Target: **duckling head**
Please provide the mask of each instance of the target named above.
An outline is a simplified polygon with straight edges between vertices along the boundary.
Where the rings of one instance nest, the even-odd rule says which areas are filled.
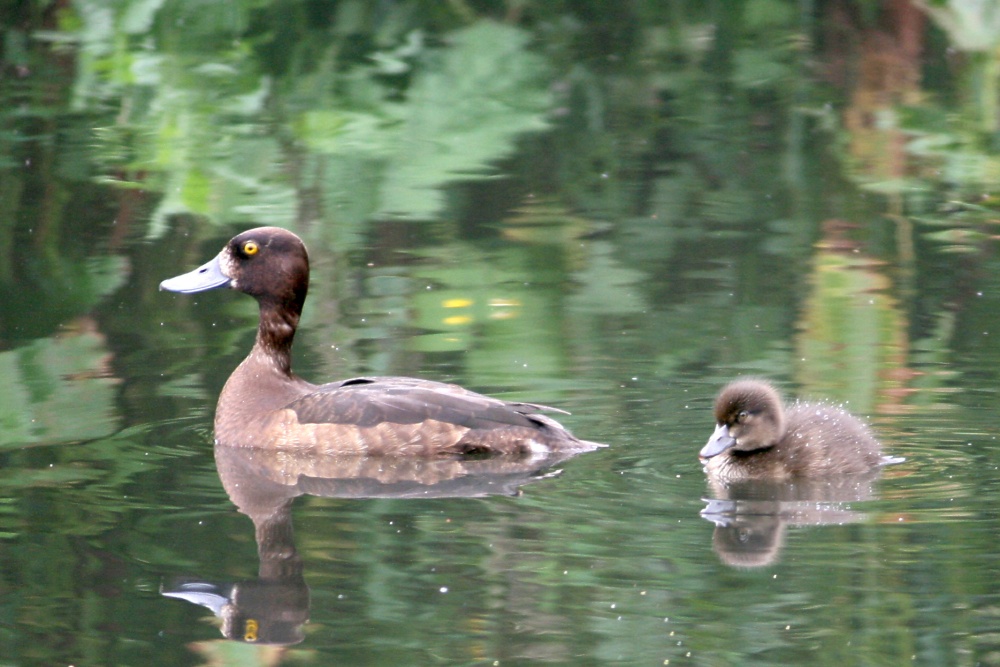
[[[707,459],[729,450],[736,452],[751,452],[771,447],[781,439],[785,428],[783,409],[780,395],[768,382],[756,379],[739,379],[725,386],[716,399],[714,410],[716,429],[706,444],[699,453],[700,458]]]

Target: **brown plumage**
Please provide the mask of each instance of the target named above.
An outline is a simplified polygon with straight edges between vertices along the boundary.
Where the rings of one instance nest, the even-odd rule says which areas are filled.
[[[862,473],[892,461],[881,456],[880,445],[863,422],[840,407],[824,403],[800,402],[784,405],[778,392],[764,380],[748,378],[734,381],[722,389],[715,402],[716,430],[700,453],[706,472],[712,477],[723,481],[749,479],[779,479]]]
[[[359,377],[321,385],[312,384],[291,373],[290,351],[308,287],[309,263],[305,246],[294,233],[278,228],[264,226],[235,236],[215,258],[192,272],[161,282],[161,289],[185,293],[228,287],[250,294],[259,302],[260,316],[256,341],[248,357],[233,371],[219,398],[215,419],[215,439],[224,445],[310,450],[342,454],[426,456],[477,454],[544,454],[555,451],[589,451],[601,445],[576,438],[559,423],[539,412],[557,410],[539,405],[498,400],[450,384],[403,377]]]

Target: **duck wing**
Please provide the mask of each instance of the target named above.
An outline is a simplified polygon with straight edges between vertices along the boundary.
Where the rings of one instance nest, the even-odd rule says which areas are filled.
[[[508,427],[520,427],[536,429],[562,428],[556,421],[537,413],[548,411],[568,414],[561,410],[533,403],[503,401],[467,390],[457,385],[405,377],[358,377],[327,384],[285,406],[296,413],[299,423],[330,424],[345,424],[365,428],[385,423],[400,424],[415,424],[427,421],[436,421],[472,429],[490,429]]]

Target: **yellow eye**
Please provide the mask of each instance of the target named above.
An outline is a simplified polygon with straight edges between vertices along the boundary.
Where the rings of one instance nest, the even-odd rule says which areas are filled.
[[[258,244],[254,241],[250,240],[245,242],[242,249],[245,255],[251,256],[256,254],[259,250]]]

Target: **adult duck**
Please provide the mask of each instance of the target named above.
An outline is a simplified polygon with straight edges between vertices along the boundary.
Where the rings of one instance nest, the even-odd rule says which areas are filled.
[[[536,404],[504,401],[478,394],[456,385],[404,377],[356,377],[317,386],[292,373],[290,351],[308,289],[309,263],[306,247],[297,235],[277,227],[261,227],[244,232],[231,239],[217,256],[194,271],[163,281],[159,289],[183,293],[193,293],[227,287],[253,296],[259,304],[259,323],[255,342],[248,356],[232,373],[219,396],[214,423],[216,442],[225,445],[267,448],[305,449],[336,454],[425,456],[489,454],[544,455],[554,452],[583,452],[603,446],[576,438],[555,420],[539,413],[556,409]]]

